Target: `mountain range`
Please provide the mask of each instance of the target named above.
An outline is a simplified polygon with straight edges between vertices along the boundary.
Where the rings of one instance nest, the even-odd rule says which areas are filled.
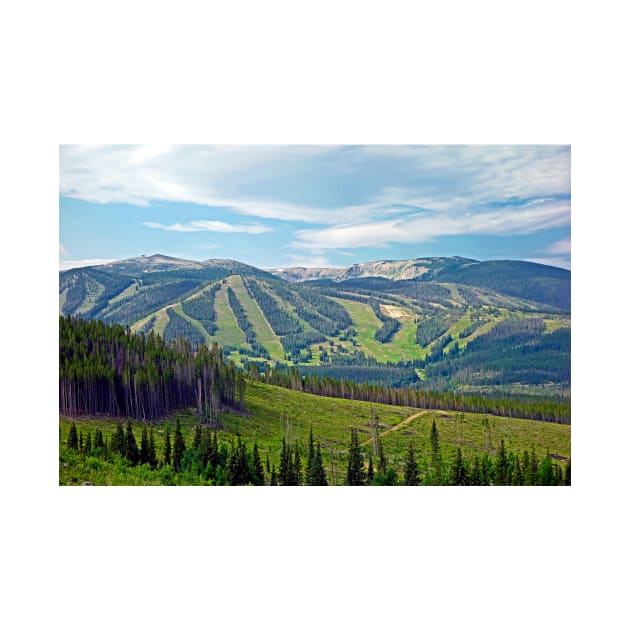
[[[343,268],[289,268],[264,270],[234,260],[214,259],[198,262],[157,254],[59,272],[60,315],[102,320],[131,327],[135,332],[156,332],[168,338],[182,335],[195,343],[218,342],[237,365],[246,366],[264,361],[299,366],[301,371],[311,371],[322,375],[400,384],[421,381],[440,389],[465,389],[504,388],[511,392],[547,390],[568,393],[570,378],[570,271],[524,261],[480,261],[459,257],[372,261]]]

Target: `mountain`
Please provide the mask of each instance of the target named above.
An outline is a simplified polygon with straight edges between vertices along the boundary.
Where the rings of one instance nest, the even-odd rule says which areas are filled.
[[[367,262],[344,269],[275,269],[277,275],[234,260],[214,259],[198,262],[155,254],[102,265],[68,270],[59,274],[60,314],[123,324],[140,333],[154,331],[168,339],[183,335],[195,343],[218,343],[236,364],[244,366],[253,361],[299,366],[302,372],[394,386],[409,385],[423,380],[426,387],[481,391],[490,387],[511,391],[568,392],[570,377],[570,271],[521,261],[477,261],[459,257]]]
[[[402,260],[387,260],[355,264],[345,269],[323,268],[308,269],[304,267],[269,270],[274,274],[290,282],[299,282],[319,280],[330,280],[338,283],[365,278],[384,278],[395,281],[414,280],[425,282],[449,282],[489,289],[519,298],[544,303],[563,310],[570,310],[570,272],[564,269],[530,262],[505,260],[481,261],[459,257],[439,257]]]
[[[268,269],[269,272],[288,282],[301,282],[313,280],[335,279],[346,270],[343,268],[323,268],[291,267],[287,268]]]

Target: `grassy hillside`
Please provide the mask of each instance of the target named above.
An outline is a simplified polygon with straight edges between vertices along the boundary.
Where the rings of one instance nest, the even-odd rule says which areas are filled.
[[[517,452],[534,448],[540,457],[548,452],[558,461],[564,461],[570,457],[570,426],[528,420],[512,419],[477,414],[422,410],[315,396],[264,384],[249,382],[246,391],[247,414],[223,413],[221,419],[224,428],[218,432],[219,443],[232,444],[238,432],[249,448],[256,440],[263,463],[268,458],[278,471],[282,438],[299,443],[304,464],[308,437],[311,426],[316,440],[321,442],[325,469],[330,483],[343,484],[351,428],[357,428],[365,456],[373,451],[373,422],[378,417],[381,440],[391,467],[402,472],[409,441],[413,440],[419,462],[423,465],[430,459],[429,433],[434,419],[438,428],[443,459],[446,463],[452,460],[458,447],[462,449],[465,461],[470,460],[476,453],[494,456],[502,438],[507,449]],[[60,417],[60,485],[81,484],[85,482],[107,485],[148,485],[174,482],[172,474],[148,470],[144,467],[128,468],[116,463],[78,454],[65,446],[72,420]],[[104,418],[75,420],[77,428],[85,435],[99,427],[107,437],[114,431],[117,422]],[[191,444],[197,420],[192,411],[179,414],[187,446]],[[156,448],[161,457],[167,425],[173,432],[175,417],[155,427]],[[138,442],[143,425],[137,422],[134,426]],[[198,479],[180,478],[179,483],[197,483]]]
[[[251,298],[244,285],[240,275],[233,275],[228,278],[228,283],[235,292],[238,299],[242,305],[253,328],[256,334],[257,342],[266,348],[273,360],[282,360],[284,357],[284,352],[279,339],[275,334],[257,303]]]

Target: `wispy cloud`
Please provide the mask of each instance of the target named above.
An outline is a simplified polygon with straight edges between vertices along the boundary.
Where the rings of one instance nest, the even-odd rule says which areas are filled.
[[[157,200],[184,202],[228,209],[247,216],[332,225],[365,223],[386,216],[395,217],[422,209],[440,212],[453,212],[516,199],[546,198],[570,194],[570,149],[563,146],[349,146],[184,146],[167,147],[107,146],[62,146],[60,150],[60,194],[102,204],[115,202],[146,206]],[[353,189],[357,200],[354,204],[326,202],[324,193],[341,189]],[[305,203],[295,192],[296,186],[312,190],[316,177],[319,203]]]
[[[154,222],[144,222],[143,225],[155,229],[159,229],[176,232],[205,232],[238,233],[259,234],[272,231],[272,228],[259,224],[245,224],[241,225],[228,223],[220,221],[197,220],[185,224],[177,223],[170,225],[166,225]]]
[[[551,245],[546,249],[546,253],[551,254],[571,254],[571,243],[569,238],[566,239],[563,239],[556,242]]]
[[[297,240],[292,243],[292,247],[322,250],[326,249],[374,246],[381,246],[391,243],[411,243],[428,241],[443,236],[484,234],[488,235],[515,234],[527,234],[546,229],[566,226],[570,224],[570,207],[568,201],[557,201],[545,202],[533,201],[519,207],[501,208],[476,212],[425,212],[401,218],[360,224],[344,225],[323,229],[300,230],[295,233]]]
[[[322,255],[298,255],[286,254],[284,258],[288,261],[286,265],[288,267],[334,267],[328,259]]]
[[[67,251],[61,242],[59,242],[59,254],[60,256],[64,256],[67,255]]]
[[[74,261],[67,260],[59,262],[59,271],[65,271],[70,269],[83,267],[90,266],[100,265],[110,263],[115,261],[115,259],[95,259],[73,260]]]

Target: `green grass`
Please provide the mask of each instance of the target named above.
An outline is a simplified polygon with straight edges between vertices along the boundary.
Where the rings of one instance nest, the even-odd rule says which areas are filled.
[[[135,281],[118,294],[109,300],[108,305],[109,306],[113,305],[126,298],[135,295],[137,292],[139,287],[137,281]]]
[[[252,326],[256,334],[256,338],[257,342],[266,348],[272,358],[277,361],[284,359],[284,351],[279,339],[267,321],[262,311],[256,302],[251,298],[244,285],[241,276],[233,275],[228,278],[228,283],[232,288],[243,307]]]
[[[374,337],[375,332],[382,326],[382,322],[375,315],[371,307],[367,304],[340,298],[332,298],[345,307],[353,320],[353,324],[357,331],[357,342],[359,346],[365,353],[374,357],[381,362],[408,360],[423,357],[425,353],[415,342],[416,325],[412,319],[406,319],[401,322],[401,326],[390,342],[384,344],[377,341]],[[346,347],[350,347],[349,343]]]
[[[461,447],[466,459],[486,451],[493,456],[503,437],[507,449],[519,452],[534,447],[539,457],[548,452],[566,458],[570,456],[570,426],[527,420],[496,417],[478,414],[436,411],[428,411],[397,429],[384,433],[422,410],[356,401],[320,397],[259,383],[248,383],[246,393],[247,414],[222,413],[224,429],[218,432],[219,443],[232,444],[238,432],[250,449],[256,440],[263,463],[268,455],[278,470],[280,448],[283,436],[293,444],[296,439],[301,446],[304,464],[309,432],[312,426],[315,438],[322,443],[324,463],[330,482],[332,478],[331,452],[336,453],[337,484],[342,484],[351,428],[357,428],[365,455],[372,452],[372,444],[367,442],[373,434],[370,424],[373,413],[378,415],[384,449],[391,464],[401,472],[409,440],[413,440],[421,462],[429,456],[429,432],[434,418],[438,429],[444,462],[451,462],[457,448]],[[118,462],[110,463],[77,454],[64,447],[72,420],[60,417],[60,484],[79,484],[85,481],[106,485],[148,485],[168,483],[174,480],[162,477],[160,472],[140,468],[128,469]],[[99,427],[107,437],[114,431],[117,421],[102,418],[75,420],[78,430],[85,434]],[[178,413],[186,443],[190,445],[197,420],[193,411]],[[174,429],[175,416],[153,428],[158,456],[162,454],[166,425]],[[138,422],[133,424],[138,443],[143,425]],[[198,483],[198,479],[182,478],[179,483]]]
[[[249,344],[245,344],[245,335],[238,326],[237,321],[229,305],[227,294],[227,285],[222,285],[220,290],[215,294],[214,305],[216,317],[217,330],[215,332],[214,339],[222,346],[243,346],[249,348]]]

